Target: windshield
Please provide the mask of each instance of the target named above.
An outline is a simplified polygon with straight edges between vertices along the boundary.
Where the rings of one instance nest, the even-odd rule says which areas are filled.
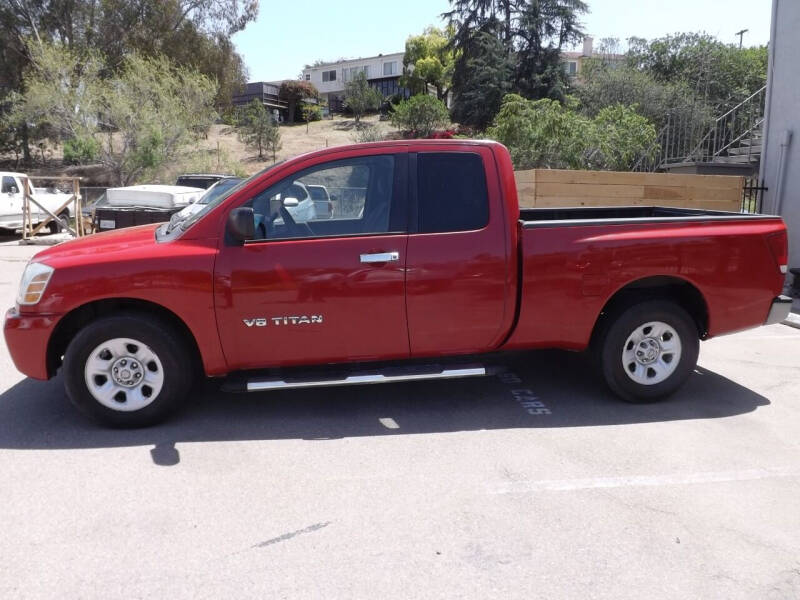
[[[208,204],[223,193],[228,190],[234,187],[244,180],[241,178],[230,178],[221,180],[210,187],[206,192],[196,203],[203,205]]]
[[[182,230],[186,230],[201,219],[219,205],[231,195],[255,179],[259,177],[285,162],[281,161],[262,170],[248,178],[243,180],[235,180],[239,182],[224,189],[214,197],[207,200],[202,209],[175,224]],[[198,201],[198,203],[203,202],[205,196]],[[215,190],[211,189],[206,195]]]

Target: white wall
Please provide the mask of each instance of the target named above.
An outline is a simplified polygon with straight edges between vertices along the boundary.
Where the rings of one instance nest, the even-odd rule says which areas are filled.
[[[790,252],[789,265],[793,268],[800,267],[800,32],[800,0],[773,0],[773,19],[770,46],[770,71],[768,81],[767,110],[761,169],[761,177],[768,190],[764,195],[763,212],[782,214],[789,229]],[[793,133],[789,147],[781,147],[787,131]],[[779,178],[782,150],[785,155],[782,182]]]
[[[402,74],[403,53],[395,53],[381,56],[344,61],[323,66],[307,68],[303,70],[303,77],[310,75],[309,81],[322,93],[339,92],[344,90],[345,82],[349,80],[349,70],[355,68],[368,67],[368,79],[377,79],[392,76],[398,76]],[[323,72],[336,70],[336,80],[332,82],[323,82]],[[391,75],[384,75],[384,63],[395,63],[395,72]],[[348,70],[345,76],[344,70]]]

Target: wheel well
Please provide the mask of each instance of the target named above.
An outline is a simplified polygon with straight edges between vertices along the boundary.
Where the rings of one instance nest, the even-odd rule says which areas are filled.
[[[197,366],[202,367],[200,351],[194,336],[181,318],[171,311],[162,306],[152,302],[137,299],[123,298],[114,298],[95,301],[81,306],[66,314],[58,323],[48,343],[47,358],[47,368],[48,376],[53,377],[63,361],[63,357],[70,342],[80,330],[95,319],[121,311],[130,311],[157,316],[162,321],[170,325],[179,333]]]
[[[688,312],[695,322],[700,339],[706,339],[708,328],[708,310],[706,302],[701,292],[692,284],[685,280],[676,277],[662,276],[641,279],[630,283],[619,290],[607,301],[598,318],[593,331],[592,337],[594,341],[607,323],[610,316],[635,303],[648,300],[671,300]]]

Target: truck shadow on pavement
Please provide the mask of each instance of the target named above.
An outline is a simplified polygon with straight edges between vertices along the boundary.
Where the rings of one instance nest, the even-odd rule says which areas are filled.
[[[161,426],[137,430],[111,430],[90,422],[74,409],[64,395],[61,376],[44,383],[27,378],[0,395],[0,449],[73,449],[152,445],[151,455],[156,464],[175,464],[180,460],[174,444],[188,442],[289,439],[319,440],[352,437],[527,428],[585,427],[728,417],[747,413],[770,403],[766,398],[716,373],[700,368],[674,397],[658,404],[632,405],[617,401],[591,371],[587,356],[550,350],[509,356],[503,363],[508,370],[507,374],[488,378],[301,390],[252,394],[232,394],[219,391],[219,384],[211,381],[197,387],[185,409]]]

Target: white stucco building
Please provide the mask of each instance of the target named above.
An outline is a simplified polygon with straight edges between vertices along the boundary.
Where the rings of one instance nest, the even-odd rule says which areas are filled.
[[[782,214],[789,230],[789,268],[800,268],[800,67],[800,0],[773,0],[771,37],[769,47],[769,63],[763,148],[760,170],[760,176],[767,189],[763,201],[763,213]]]
[[[372,57],[343,60],[306,67],[303,71],[303,79],[312,83],[318,90],[332,111],[341,111],[345,86],[357,73],[364,72],[371,86],[379,90],[385,98],[397,94],[408,96],[409,92],[398,84],[403,71],[403,52],[388,54],[381,54]]]

